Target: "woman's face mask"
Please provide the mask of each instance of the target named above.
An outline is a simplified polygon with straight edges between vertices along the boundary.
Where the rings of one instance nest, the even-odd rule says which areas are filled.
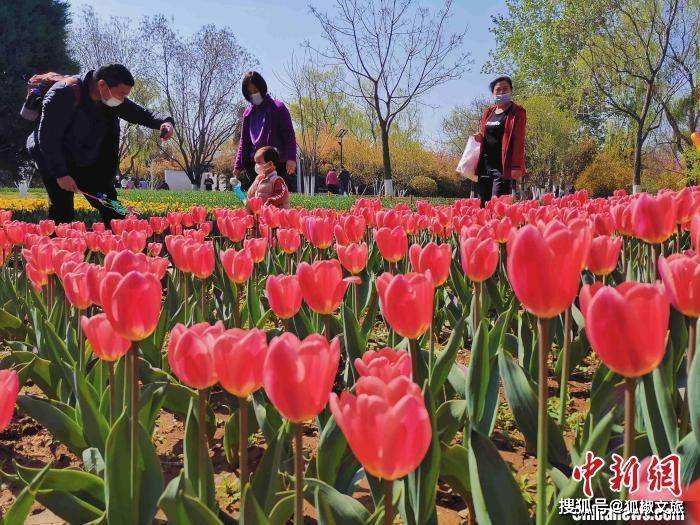
[[[259,93],[255,93],[251,95],[250,96],[250,100],[255,106],[260,105],[263,101],[263,96]]]
[[[494,103],[498,105],[502,105],[511,102],[512,98],[512,93],[502,93],[504,94],[500,94],[494,95]]]

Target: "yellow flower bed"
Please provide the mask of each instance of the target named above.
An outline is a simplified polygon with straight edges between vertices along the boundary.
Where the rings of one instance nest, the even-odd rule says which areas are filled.
[[[18,195],[0,194],[0,209],[5,210],[11,210],[16,212],[43,213],[47,212],[48,208],[48,201],[45,197],[33,195],[22,197]],[[123,205],[134,210],[138,215],[164,215],[169,211],[186,211],[190,209],[192,204],[173,201],[167,203],[147,202],[121,200]],[[75,196],[75,210],[88,212],[94,210],[84,197]]]

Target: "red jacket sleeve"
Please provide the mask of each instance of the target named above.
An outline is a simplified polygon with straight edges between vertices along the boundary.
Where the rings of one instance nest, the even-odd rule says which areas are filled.
[[[526,122],[527,118],[525,109],[524,108],[517,112],[513,130],[513,147],[511,161],[511,169],[519,169],[525,172],[525,144]]]
[[[273,187],[273,192],[271,196],[267,199],[266,204],[273,205],[279,207],[283,206],[288,192],[286,184],[282,178],[278,177],[275,181]]]

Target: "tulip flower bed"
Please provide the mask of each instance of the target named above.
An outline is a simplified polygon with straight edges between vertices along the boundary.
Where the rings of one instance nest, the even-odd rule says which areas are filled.
[[[695,356],[700,297],[700,190],[688,189],[590,200],[585,193],[513,203],[509,196],[496,199],[480,210],[478,200],[459,200],[447,205],[423,202],[386,209],[376,200],[357,199],[346,211],[266,208],[253,199],[250,214],[239,208],[193,206],[161,216],[113,221],[112,226],[19,222],[10,210],[0,211],[0,460],[0,476],[16,497],[5,500],[4,525],[22,524],[35,502],[69,523],[148,524],[302,524],[305,518],[324,524],[459,524],[458,509],[474,524],[570,523],[562,502],[591,498],[678,501],[692,524],[700,521],[700,362]],[[26,441],[38,432],[52,441],[46,462],[27,461]]]

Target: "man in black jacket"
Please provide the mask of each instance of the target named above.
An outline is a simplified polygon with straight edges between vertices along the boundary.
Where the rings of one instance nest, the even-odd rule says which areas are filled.
[[[49,197],[49,217],[58,223],[74,221],[74,193],[81,191],[94,195],[100,193],[111,199],[117,199],[117,194],[112,182],[118,168],[119,134],[119,119],[154,129],[160,129],[163,140],[168,140],[174,133],[174,120],[170,117],[163,117],[140,106],[127,98],[135,82],[133,77],[126,67],[120,64],[110,64],[85,74],[82,78],[78,78],[77,87],[61,82],[55,83],[43,98],[41,119],[38,126],[27,140],[27,147],[38,168]],[[104,223],[109,226],[111,219],[124,217],[92,197],[86,197],[91,205],[98,210]]]

